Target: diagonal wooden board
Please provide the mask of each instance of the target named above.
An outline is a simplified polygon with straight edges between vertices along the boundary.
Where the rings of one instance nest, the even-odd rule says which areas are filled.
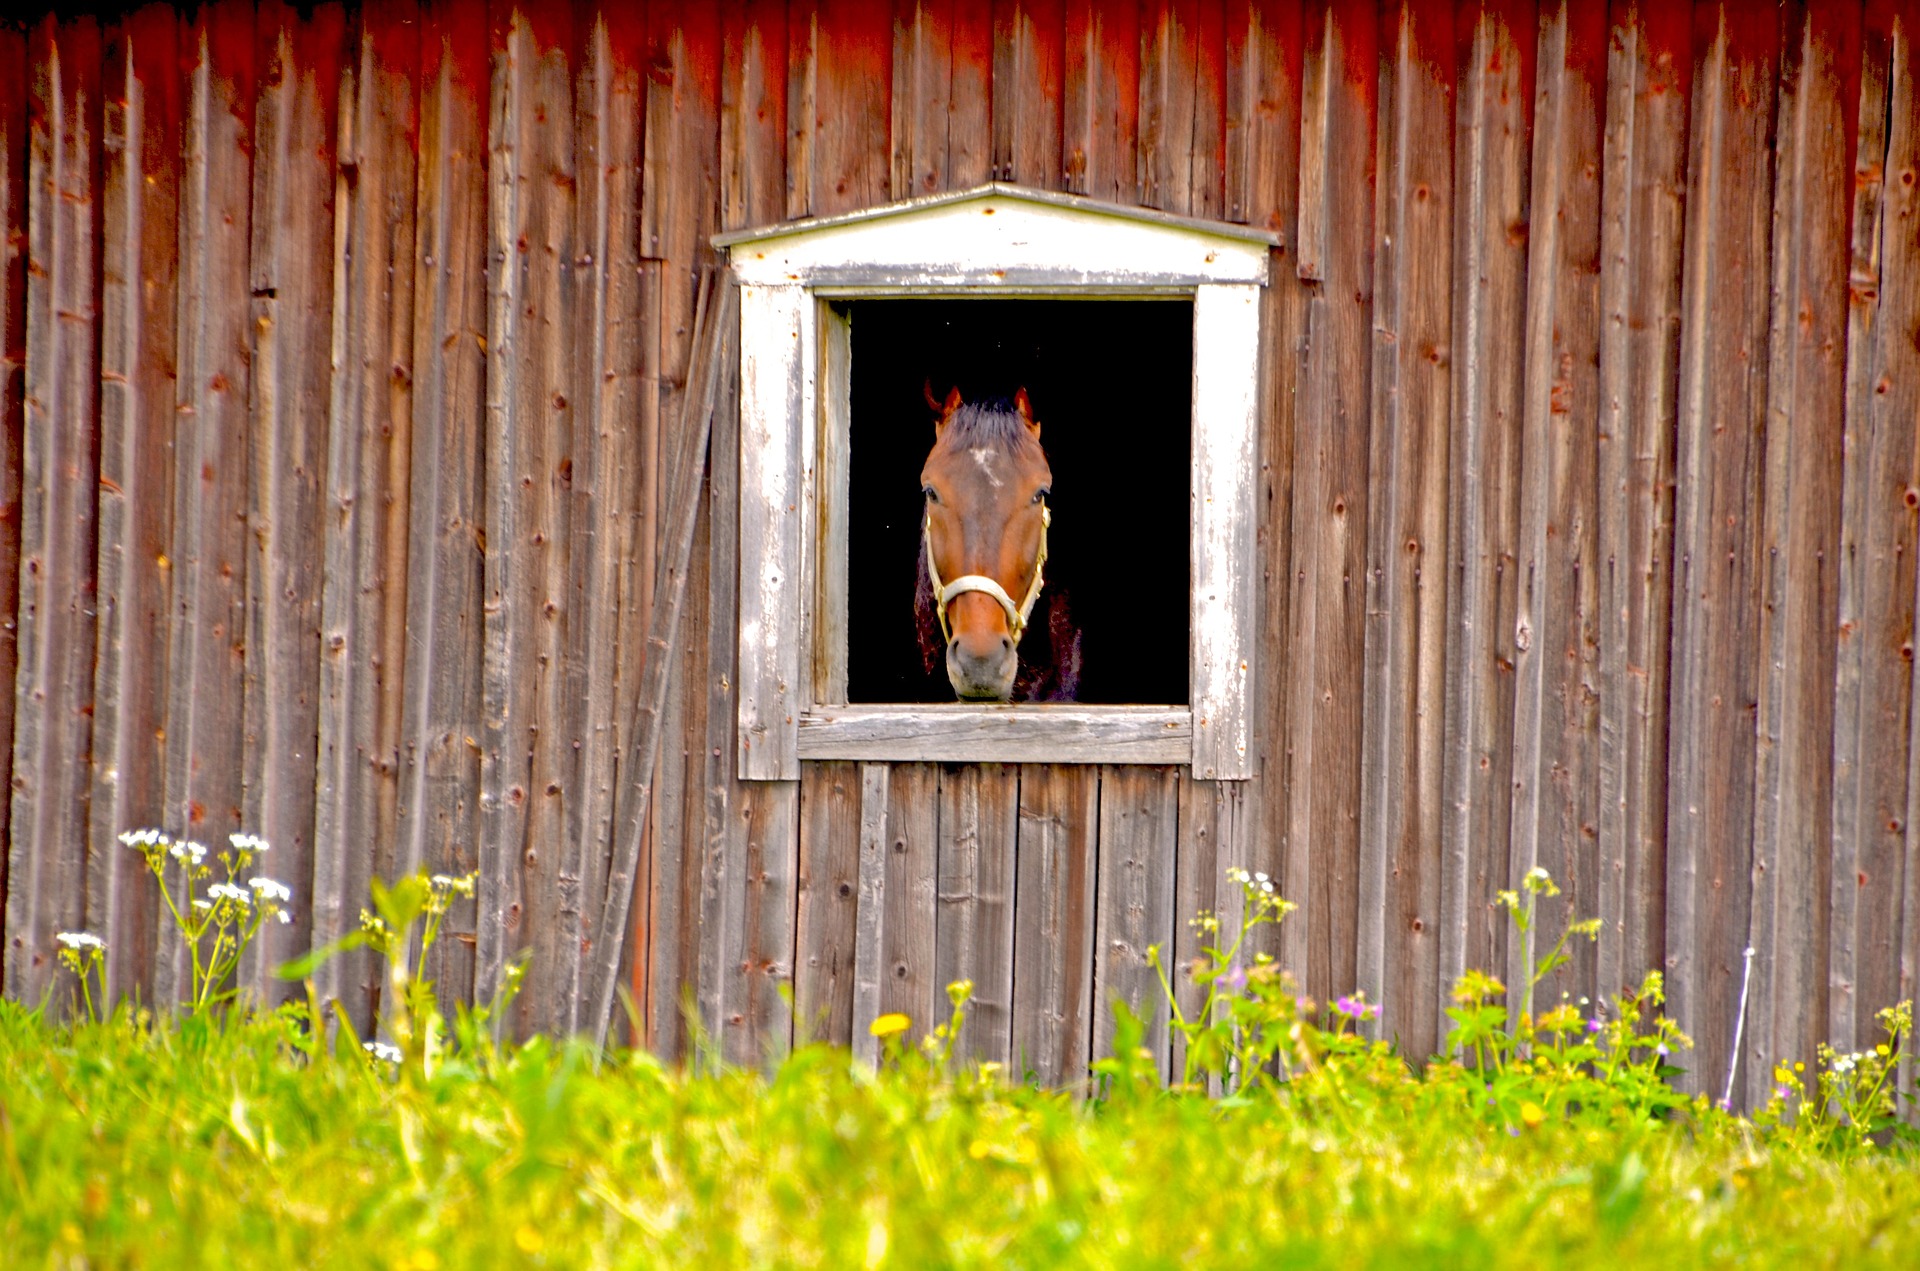
[[[680,442],[669,477],[674,498],[661,568],[656,575],[640,690],[628,736],[636,739],[632,766],[635,815],[620,818],[598,934],[593,946],[592,989],[583,1029],[597,1042],[604,1041],[612,1018],[620,965],[629,933],[630,904],[643,843],[663,723],[664,707],[702,487],[701,476],[719,382],[734,344],[739,292],[730,277],[708,273],[702,281],[694,328],[694,352],[677,436]]]

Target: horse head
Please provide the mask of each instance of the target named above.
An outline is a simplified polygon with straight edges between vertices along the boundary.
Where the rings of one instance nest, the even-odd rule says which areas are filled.
[[[928,403],[938,412],[934,442],[921,476],[925,501],[923,559],[937,609],[948,678],[959,699],[1007,701],[1012,695],[1018,663],[1017,649],[1042,586],[1051,473],[1024,387],[1010,403],[964,404],[957,386],[939,403],[928,388]]]

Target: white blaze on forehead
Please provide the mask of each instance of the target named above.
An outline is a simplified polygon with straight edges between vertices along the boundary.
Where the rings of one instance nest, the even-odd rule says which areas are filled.
[[[995,453],[990,447],[975,447],[968,452],[980,467],[993,487],[997,489],[1002,487],[1003,483],[996,473],[994,462]]]

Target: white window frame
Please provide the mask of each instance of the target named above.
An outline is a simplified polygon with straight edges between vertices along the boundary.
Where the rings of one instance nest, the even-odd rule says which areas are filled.
[[[1261,302],[1274,235],[1259,230],[998,184],[835,216],[716,236],[741,287],[738,770],[742,780],[796,780],[803,759],[1191,764],[1196,777],[1233,781],[1252,777],[1249,688],[1254,641],[1256,464]],[[1193,302],[1189,637],[1189,704],[1177,706],[984,705],[847,705],[845,687],[848,328],[833,302],[866,297],[962,297],[1186,298]]]

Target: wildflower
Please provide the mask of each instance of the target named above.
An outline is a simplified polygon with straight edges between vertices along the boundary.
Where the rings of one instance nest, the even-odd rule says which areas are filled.
[[[167,844],[167,851],[175,860],[190,867],[197,867],[203,862],[206,853],[204,845],[188,840],[175,840],[167,841],[163,839]]]
[[[291,916],[286,910],[282,909],[276,912],[275,916],[278,922],[282,924],[287,924],[291,922]]]
[[[1586,1030],[1590,1033],[1597,1033],[1603,1030],[1604,1024],[1603,1020],[1596,1016],[1588,1020],[1586,1024]]]
[[[1844,1074],[1850,1072],[1855,1064],[1854,1057],[1850,1054],[1835,1057],[1831,1065],[1832,1071],[1838,1074]]]
[[[1251,876],[1255,882],[1264,884],[1270,882],[1270,878],[1267,873],[1257,871]]]
[[[228,883],[213,883],[208,888],[208,896],[215,900],[228,900],[243,907],[250,905],[252,898],[247,889]]]
[[[1546,1120],[1546,1112],[1540,1105],[1531,1101],[1527,1101],[1522,1104],[1520,1111],[1521,1121],[1530,1129],[1537,1129]]]
[[[195,898],[192,903],[192,907],[197,911],[206,911],[211,910],[212,906],[211,902],[200,898]]]
[[[1220,983],[1227,988],[1236,993],[1244,989],[1247,981],[1247,973],[1245,967],[1236,963],[1230,966],[1226,972],[1220,977]]]
[[[263,877],[255,877],[249,880],[249,885],[253,891],[264,900],[268,899],[288,903],[291,899],[290,888],[274,880]]]
[[[1663,1041],[1655,1046],[1655,1052],[1658,1056],[1665,1057],[1671,1054],[1668,1047]]]
[[[1536,865],[1525,874],[1525,881],[1530,884],[1539,884],[1551,881],[1548,871]]]
[[[59,932],[55,938],[62,945],[72,950],[93,949],[105,950],[105,943],[101,938],[90,933],[82,932]]]
[[[236,832],[229,835],[230,845],[237,850],[250,853],[266,853],[271,846],[267,840],[257,835]]]
[[[1364,992],[1357,992],[1350,996],[1342,996],[1336,1000],[1335,1009],[1337,1013],[1359,1021],[1370,1020],[1379,1014],[1380,1006],[1366,1003]]]
[[[402,1052],[397,1047],[385,1042],[375,1041],[368,1041],[363,1043],[363,1049],[376,1059],[396,1064],[400,1063],[403,1058]]]
[[[870,1035],[879,1038],[885,1038],[904,1032],[910,1025],[909,1017],[902,1013],[892,1012],[878,1016],[869,1027]]]

